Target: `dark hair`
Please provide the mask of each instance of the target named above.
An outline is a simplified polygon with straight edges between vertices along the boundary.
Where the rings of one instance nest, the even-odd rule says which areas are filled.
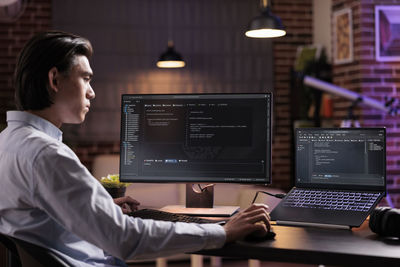
[[[51,68],[56,67],[59,72],[64,73],[68,73],[72,66],[76,55],[83,55],[90,59],[93,52],[92,46],[88,40],[79,36],[65,32],[55,31],[48,31],[36,35],[25,45],[20,54],[17,63],[14,75],[15,97],[17,109],[22,110],[40,110],[53,105],[49,92],[48,73]]]

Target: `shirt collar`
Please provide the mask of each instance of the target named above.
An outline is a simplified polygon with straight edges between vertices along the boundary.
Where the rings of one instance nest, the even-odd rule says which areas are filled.
[[[7,111],[7,122],[8,124],[13,123],[22,124],[20,125],[26,124],[30,125],[35,128],[45,133],[51,137],[58,140],[58,141],[62,141],[62,131],[50,122],[36,115],[27,112],[21,111]]]

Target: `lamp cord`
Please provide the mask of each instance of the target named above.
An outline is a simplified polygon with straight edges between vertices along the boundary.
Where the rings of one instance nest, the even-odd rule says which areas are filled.
[[[208,187],[211,187],[215,185],[213,184],[208,184],[203,187],[202,188],[201,184],[197,184],[197,185],[201,192],[205,191]]]
[[[167,30],[168,36],[168,46],[170,41],[172,42],[173,41],[172,32],[172,13],[171,0],[168,0],[167,5],[167,9],[168,9],[167,13],[168,19],[168,32]],[[173,42],[172,45],[173,47]]]
[[[257,198],[259,193],[267,194],[268,195],[278,198],[282,199],[287,195],[283,193],[273,194],[266,191],[257,191],[254,198],[251,203],[252,204],[254,204]]]

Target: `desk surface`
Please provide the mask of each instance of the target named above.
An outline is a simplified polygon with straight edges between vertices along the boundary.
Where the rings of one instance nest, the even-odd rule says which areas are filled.
[[[367,221],[361,227],[350,230],[329,229],[306,227],[293,227],[273,225],[273,228],[276,233],[275,240],[270,240],[256,243],[252,242],[239,241],[228,245],[221,249],[202,251],[198,254],[237,258],[257,259],[262,260],[316,264],[367,266],[400,266],[400,240],[396,239],[385,239],[378,236],[369,230]]]

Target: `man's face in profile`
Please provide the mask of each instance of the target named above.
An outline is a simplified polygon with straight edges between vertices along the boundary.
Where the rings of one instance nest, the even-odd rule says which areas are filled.
[[[93,73],[88,60],[86,56],[79,55],[74,58],[73,65],[68,73],[59,75],[61,76],[57,81],[57,85],[58,91],[55,95],[54,99],[54,103],[57,107],[57,113],[58,111],[62,123],[69,123],[74,124],[81,123],[84,121],[86,114],[89,110],[90,106],[90,100],[94,98],[95,94],[90,84],[93,74]]]

